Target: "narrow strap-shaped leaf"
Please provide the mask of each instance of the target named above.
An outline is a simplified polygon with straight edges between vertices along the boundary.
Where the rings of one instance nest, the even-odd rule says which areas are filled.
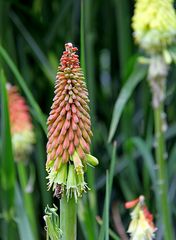
[[[118,126],[119,121],[125,106],[125,105],[132,94],[135,88],[140,81],[145,77],[146,73],[146,66],[137,64],[134,68],[134,69],[128,80],[127,80],[120,93],[117,99],[114,107],[112,119],[111,121],[109,134],[108,141],[110,142],[112,139]]]
[[[107,172],[106,179],[106,193],[104,206],[103,213],[103,223],[101,227],[99,235],[98,240],[104,240],[104,239],[108,240],[109,238],[109,216],[108,218],[109,212],[109,205],[110,199],[112,188],[113,178],[115,169],[116,155],[116,144],[115,142],[113,148],[112,152],[112,156],[111,159],[109,175]]]
[[[27,216],[26,212],[24,208],[24,207],[20,190],[18,184],[16,184],[15,193],[15,203],[16,221],[20,238],[20,240],[33,240],[35,239],[32,233],[32,232]]]
[[[53,70],[48,61],[46,57],[42,51],[37,43],[32,36],[25,27],[18,16],[14,13],[16,12],[11,11],[10,14],[10,16],[13,22],[19,30],[23,36],[26,41],[29,45],[37,58],[40,64],[42,69],[52,84],[54,83],[55,75]]]
[[[131,138],[129,141],[133,143],[135,147],[136,147],[143,158],[144,160],[144,165],[148,171],[149,174],[151,179],[154,190],[155,198],[156,196],[156,200],[158,203],[158,193],[157,195],[158,190],[156,177],[155,166],[154,160],[150,151],[150,150],[146,144],[142,139],[138,137],[133,137],[135,138]]]
[[[148,170],[150,176],[153,184],[155,185],[156,183],[156,179],[155,166],[154,161],[152,155],[149,150],[145,143],[142,139],[138,137],[133,137],[135,138],[131,138],[130,141],[131,142],[134,144],[139,151],[144,160],[144,164]]]
[[[106,177],[106,191],[105,206],[105,240],[109,240],[109,203],[110,199],[109,184],[109,175],[107,170]]]
[[[84,10],[85,12],[85,7],[84,0],[81,0],[81,14],[80,29],[80,37],[81,53],[81,58],[80,56],[81,62],[81,66],[84,72],[84,73],[86,77],[86,73],[85,58],[85,24],[84,20],[85,16]]]
[[[0,76],[0,82],[1,108],[1,126],[2,142],[1,163],[1,178],[0,185],[1,183],[2,193],[1,198],[3,206],[5,216],[8,218],[8,222],[7,220],[4,225],[3,230],[7,236],[12,237],[11,232],[11,221],[13,216],[14,206],[14,198],[15,176],[15,171],[11,140],[10,125],[9,119],[8,102],[6,87],[6,82],[4,74],[2,70],[1,69]]]

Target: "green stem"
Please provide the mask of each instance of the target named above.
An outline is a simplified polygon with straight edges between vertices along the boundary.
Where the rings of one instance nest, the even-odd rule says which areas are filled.
[[[163,121],[162,117],[163,111],[163,103],[162,101],[158,107],[154,108],[155,128],[156,147],[155,151],[157,164],[158,166],[158,177],[159,193],[160,205],[161,209],[163,226],[163,230],[165,238],[165,240],[172,240],[173,238],[173,233],[171,217],[169,208],[168,193],[168,184],[167,169],[167,165],[165,159],[165,144],[163,126]]]
[[[74,197],[73,197],[67,201],[67,197],[65,196],[63,196],[60,202],[60,226],[62,233],[62,240],[76,240],[77,234],[77,218],[76,214],[77,210],[77,204],[75,201]]]
[[[24,202],[25,207],[27,215],[28,215],[29,219],[29,221],[31,225],[35,238],[35,239],[39,239],[38,238],[37,221],[36,220],[35,211],[32,197],[31,193],[30,193],[26,191],[26,187],[28,183],[28,180],[25,166],[23,162],[19,162],[17,163],[17,167],[19,178],[20,184],[23,192]]]

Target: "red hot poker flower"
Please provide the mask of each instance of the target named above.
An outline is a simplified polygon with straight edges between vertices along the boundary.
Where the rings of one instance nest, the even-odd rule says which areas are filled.
[[[57,188],[61,186],[63,190],[66,190],[68,198],[73,192],[75,197],[81,196],[83,191],[85,191],[86,186],[83,175],[86,162],[90,162],[96,165],[97,163],[97,159],[90,155],[90,145],[92,133],[91,130],[91,122],[89,112],[89,107],[88,105],[89,101],[87,88],[84,79],[84,75],[80,67],[78,56],[76,53],[77,49],[70,43],[65,44],[66,51],[64,51],[60,61],[60,64],[56,78],[55,89],[55,95],[47,123],[48,127],[47,159],[46,167],[49,173],[49,187],[53,186],[53,190],[57,191]]]
[[[129,202],[125,203],[125,207],[127,208],[131,208],[135,207],[131,214],[131,217],[132,219],[128,229],[129,234],[130,232],[131,239],[135,239],[142,240],[144,239],[151,240],[154,238],[155,233],[157,229],[154,224],[153,221],[153,216],[149,211],[146,205],[145,204],[145,200],[144,196],[140,196],[140,197],[136,199]]]
[[[15,160],[19,161],[20,160],[25,160],[32,149],[32,145],[35,141],[33,130],[33,128],[31,118],[29,112],[28,106],[26,104],[25,100],[18,92],[17,88],[15,86],[11,86],[8,82],[7,87],[8,100],[9,108],[10,124],[11,128],[12,142],[15,159]]]

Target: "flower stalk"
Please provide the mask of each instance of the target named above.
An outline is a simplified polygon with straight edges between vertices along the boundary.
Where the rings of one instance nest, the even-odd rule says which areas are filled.
[[[155,129],[155,139],[156,143],[155,150],[156,159],[158,172],[158,182],[159,198],[161,202],[160,205],[162,214],[163,224],[163,230],[165,237],[166,240],[173,239],[173,233],[171,217],[170,210],[169,208],[170,204],[168,198],[168,186],[167,167],[166,160],[165,143],[163,127],[163,121],[162,117],[163,111],[163,103],[161,103],[158,107],[154,109]]]
[[[50,114],[47,121],[48,129],[47,157],[46,168],[48,175],[48,188],[53,190],[55,195],[60,201],[60,226],[62,233],[62,240],[75,240],[76,236],[77,216],[76,217],[78,199],[89,189],[85,180],[85,173],[88,165],[95,166],[98,164],[98,160],[90,154],[90,146],[92,134],[90,116],[89,114],[90,110],[88,105],[89,101],[87,88],[84,79],[84,75],[80,67],[78,55],[76,53],[77,49],[70,42],[65,45],[65,50],[61,58],[56,77],[55,90],[55,94]]]
[[[76,240],[77,238],[77,204],[75,201],[74,197],[71,197],[68,202],[66,195],[60,200],[60,228],[62,232],[62,239],[65,240]]]
[[[153,98],[152,102],[154,114],[155,140],[155,154],[157,166],[158,188],[159,199],[160,205],[160,210],[162,215],[163,223],[163,231],[166,240],[173,239],[173,234],[171,216],[169,207],[168,190],[168,183],[167,168],[166,155],[167,157],[165,142],[164,134],[167,129],[167,125],[165,117],[164,107],[165,93],[165,89],[166,79],[168,71],[168,66],[163,58],[163,57],[155,55],[151,58],[150,63],[148,74],[148,79],[151,89]]]
[[[136,42],[145,53],[148,59],[149,64],[148,75],[148,80],[152,94],[152,104],[154,115],[155,153],[157,168],[159,205],[162,221],[164,239],[169,240],[174,238],[171,216],[169,207],[168,190],[168,178],[167,174],[166,149],[164,134],[167,129],[166,119],[166,115],[164,111],[165,92],[165,88],[169,65],[172,61],[176,63],[176,55],[174,50],[176,35],[176,17],[175,10],[173,6],[173,0],[168,1],[166,0],[136,0],[134,15],[132,21],[132,26],[134,30],[134,38]]]

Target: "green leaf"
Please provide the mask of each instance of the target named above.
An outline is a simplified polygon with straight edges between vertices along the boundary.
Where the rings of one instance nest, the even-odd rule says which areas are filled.
[[[17,225],[18,229],[20,238],[22,240],[33,240],[35,239],[32,233],[32,232],[24,207],[20,190],[18,184],[16,184],[15,193],[15,204],[16,216],[16,220],[15,218]]]
[[[92,223],[93,225],[96,220],[96,215],[94,219],[93,217],[94,213],[92,213],[92,210],[90,206],[90,201],[88,202],[89,201],[85,198],[86,199],[80,199],[78,202],[78,210],[79,208],[78,214],[79,222],[81,226],[82,231],[84,235],[84,239],[87,240],[94,240],[95,238],[95,231],[97,227],[97,225],[96,224],[93,228]],[[92,189],[91,190],[92,192]]]
[[[109,204],[111,195],[113,179],[115,169],[116,155],[116,142],[115,142],[112,150],[112,154],[111,159],[109,175],[107,172],[106,177],[106,191],[105,202],[103,212],[103,223],[101,227],[99,235],[98,240],[105,240],[103,239],[108,240],[109,238]]]
[[[110,198],[109,183],[109,175],[107,170],[106,177],[106,190],[105,205],[105,240],[109,240],[109,204]]]
[[[0,76],[0,80],[1,86],[0,84],[1,105],[1,129],[2,139],[1,164],[0,168],[1,170],[0,174],[1,178],[0,184],[1,182],[2,191],[1,200],[3,205],[4,213],[6,217],[6,225],[7,229],[3,231],[7,231],[6,234],[10,234],[10,226],[14,210],[14,198],[15,176],[15,171],[11,140],[10,125],[9,119],[8,102],[6,87],[6,82],[4,74],[2,70],[1,69]]]
[[[12,20],[23,36],[24,38],[31,48],[36,56],[40,64],[42,69],[48,78],[50,80],[52,84],[54,83],[55,75],[47,59],[44,54],[40,48],[37,43],[27,30],[18,17],[13,11],[11,11],[10,16]]]
[[[80,50],[81,54],[81,66],[86,77],[86,73],[85,58],[85,25],[84,21],[85,15],[85,9],[84,9],[85,7],[84,0],[81,0],[81,13],[80,28],[80,40],[81,52]]]
[[[132,137],[129,141],[134,144],[136,148],[137,148],[144,160],[144,164],[148,170],[149,173],[153,184],[153,186],[157,187],[155,186],[156,184],[156,178],[155,167],[154,160],[150,151],[150,150],[146,144],[142,139],[138,137],[134,137],[133,139]]]
[[[118,50],[119,57],[120,67],[121,76],[124,76],[124,74],[127,69],[127,63],[132,53],[132,49],[131,32],[130,24],[131,20],[130,9],[130,5],[128,0],[117,0],[119,1],[114,0],[113,3],[114,3],[114,7],[116,20],[117,31],[116,32],[117,36]]]
[[[131,96],[135,88],[141,80],[145,77],[146,73],[146,66],[137,64],[134,68],[133,72],[132,73],[129,78],[125,84],[122,88],[118,98],[117,99],[114,107],[112,119],[111,121],[109,134],[108,141],[110,142],[112,139],[118,126],[119,121],[125,106],[128,100]]]
[[[170,152],[170,155],[168,161],[168,176],[170,180],[175,176],[176,168],[176,163],[175,159],[176,153],[176,144],[174,144]]]
[[[176,124],[175,123],[170,126],[168,128],[165,134],[165,139],[168,140],[172,138],[176,135]]]
[[[3,72],[1,70],[1,105],[1,110],[2,120],[1,124],[2,140],[2,156],[1,171],[2,183],[2,187],[9,195],[6,203],[10,209],[12,206],[13,208],[14,194],[15,175],[14,162],[12,148],[9,117],[8,104],[8,103],[6,87],[6,82],[5,77]]]
[[[0,45],[0,54],[8,65],[13,73],[15,75],[16,79],[23,90],[28,100],[34,111],[36,118],[41,125],[46,134],[47,132],[46,127],[46,123],[45,118],[39,106],[33,97],[33,96],[27,86],[23,78],[12,60],[5,49]]]
[[[86,229],[87,233],[87,238],[91,240],[91,239],[95,239],[97,236],[97,224],[96,220],[97,210],[97,200],[95,188],[94,189],[95,183],[95,178],[94,169],[90,168],[88,168],[87,174],[88,184],[91,189],[92,190],[88,192],[88,201],[84,204],[88,205],[84,208],[86,208],[86,210],[84,210],[84,221],[86,228],[82,227],[83,231]],[[81,66],[83,70],[85,77],[87,76],[87,71],[85,63],[86,59],[85,52],[85,43],[86,45],[85,38],[85,10],[86,4],[84,0],[81,0],[80,9],[81,14],[80,25],[80,47],[81,47],[80,51],[81,57],[80,55],[81,62]],[[89,73],[92,71],[88,71]],[[88,80],[86,77],[86,81]],[[91,86],[91,81],[90,84]]]
[[[153,191],[155,195],[155,198],[157,203],[157,207],[159,207],[158,190],[156,175],[155,166],[154,160],[150,151],[150,150],[146,144],[143,140],[137,137],[131,139],[130,140],[136,147],[140,153],[144,160],[144,165],[148,171],[149,174],[153,185]]]
[[[46,192],[47,180],[46,178],[47,174],[45,169],[45,165],[46,151],[44,147],[45,146],[44,137],[42,133],[42,130],[37,124],[36,129],[36,145],[35,158],[37,159],[36,164],[36,170],[38,178],[38,183],[39,185],[42,198],[42,205],[44,210],[47,204],[51,204],[52,200],[51,192],[47,191]]]
[[[109,228],[109,237],[110,235],[111,239],[116,240],[120,240],[120,239],[117,235],[113,230]],[[97,222],[98,222],[101,227],[103,223],[101,218],[97,218]]]

